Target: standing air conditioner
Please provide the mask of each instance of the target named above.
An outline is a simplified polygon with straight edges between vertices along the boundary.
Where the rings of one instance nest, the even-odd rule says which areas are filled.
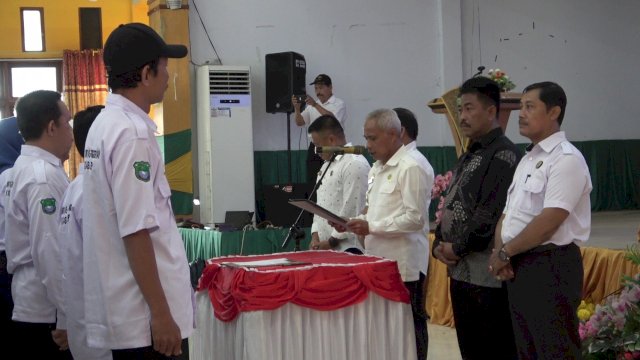
[[[200,222],[207,226],[212,226],[216,223],[224,223],[226,211],[255,211],[254,168],[250,68],[238,66],[218,66],[206,65],[198,67],[196,71],[197,101],[197,129],[199,178]]]

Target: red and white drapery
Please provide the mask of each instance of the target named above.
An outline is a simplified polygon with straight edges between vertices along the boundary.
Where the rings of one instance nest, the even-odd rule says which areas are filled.
[[[102,50],[63,50],[63,94],[64,100],[72,114],[85,109],[90,106],[97,105],[104,105],[108,91],[106,75],[102,54]],[[69,162],[65,166],[70,178],[74,178],[77,174],[78,165],[82,161],[82,157],[73,146],[70,152]]]

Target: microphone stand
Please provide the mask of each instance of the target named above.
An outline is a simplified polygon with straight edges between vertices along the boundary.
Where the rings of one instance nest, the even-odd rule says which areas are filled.
[[[485,69],[485,67],[481,65],[477,68],[478,72],[471,77],[476,77],[482,74],[482,73]]]
[[[305,210],[303,208],[298,215],[294,223],[290,228],[287,236],[281,246],[282,249],[286,248],[292,237],[295,239],[294,252],[300,251],[300,242],[305,236],[304,230],[300,229],[298,225],[300,221]],[[338,155],[337,153],[334,153],[330,159],[326,168],[322,174],[320,178],[315,184],[312,190],[307,199],[311,199],[313,195],[321,184],[323,179],[327,172],[330,166]]]

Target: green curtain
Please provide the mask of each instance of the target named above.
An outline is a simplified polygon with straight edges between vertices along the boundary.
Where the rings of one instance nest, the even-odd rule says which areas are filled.
[[[573,143],[583,154],[590,170],[593,187],[591,195],[591,203],[593,211],[633,209],[640,209],[640,140],[600,140],[596,141],[582,141]]]
[[[640,209],[640,139],[633,140],[609,140],[581,141],[573,143],[583,154],[590,170],[593,186],[591,195],[592,211],[603,211],[633,209]],[[264,200],[263,187],[269,185],[284,184],[288,183],[287,151],[256,151],[254,155],[256,198],[257,208],[260,219],[264,219]],[[441,174],[453,168],[457,159],[454,147],[419,147],[418,149],[425,155],[433,167],[435,174]],[[294,183],[306,181],[306,150],[292,151],[292,179]],[[437,202],[433,200],[430,209],[430,215],[432,221]],[[524,149],[527,144],[518,144],[519,148]],[[371,158],[367,154],[367,158],[372,162]]]
[[[295,243],[292,239],[283,250],[281,246],[288,232],[288,229],[272,229],[224,232],[209,230],[191,229],[179,228],[184,244],[188,261],[192,262],[197,259],[202,259],[204,260],[216,257],[234,255],[255,255],[294,251]],[[310,229],[305,227],[305,238],[300,242],[301,250],[308,250],[310,239]]]

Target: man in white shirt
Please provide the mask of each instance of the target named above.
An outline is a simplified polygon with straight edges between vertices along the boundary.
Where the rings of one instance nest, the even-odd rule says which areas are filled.
[[[429,230],[428,211],[432,184],[428,181],[428,176],[403,145],[401,138],[401,124],[395,112],[389,109],[378,109],[369,114],[364,126],[364,136],[367,141],[367,148],[372,157],[377,160],[369,173],[366,214],[361,215],[347,223],[348,230],[360,236],[365,236],[365,248],[367,253],[395,260],[398,264],[399,271],[410,293],[414,322],[418,359],[426,359],[428,340],[424,299],[424,284],[429,258],[427,235]]]
[[[516,169],[508,194],[506,205],[495,232],[495,249],[489,261],[489,271],[501,279],[506,278],[508,294],[517,349],[521,359],[581,359],[581,347],[578,328],[577,308],[581,300],[583,279],[583,266],[580,250],[576,244],[586,242],[589,238],[591,217],[590,194],[592,187],[589,170],[581,153],[566,139],[565,133],[559,130],[563,120],[567,101],[564,90],[552,81],[529,85],[523,93],[519,118],[520,134],[530,139],[532,143]]]
[[[24,142],[17,126],[17,120],[14,116],[0,120],[0,227],[0,328],[6,330],[3,339],[8,344],[13,344],[13,324],[12,319],[13,303],[11,295],[11,275],[7,271],[7,259],[5,249],[4,203],[7,196],[5,196],[5,189],[10,172],[10,168],[14,165],[15,161],[20,154],[21,147]]]
[[[63,270],[62,283],[66,308],[68,342],[71,352],[75,359],[112,360],[111,350],[88,347],[84,317],[84,302],[82,220],[82,200],[83,166],[81,165],[79,174],[70,184],[66,191],[62,202],[59,229],[59,236],[61,240],[60,250]],[[73,124],[74,142],[79,153],[84,154],[86,138],[91,125],[104,106],[92,106],[75,114]]]
[[[346,110],[346,106],[342,100],[333,95],[332,79],[326,74],[319,74],[310,85],[314,85],[314,89],[317,97],[317,100],[309,96],[304,96],[304,102],[308,106],[301,112],[301,103],[295,94],[292,98],[292,102],[294,106],[295,118],[297,126],[308,126],[316,119],[322,115],[333,115],[340,123],[344,130],[347,115]]]
[[[415,159],[428,176],[427,182],[433,186],[435,176],[433,168],[427,159],[417,148],[418,124],[415,116],[413,112],[405,108],[396,108],[392,109],[396,112],[401,123],[402,129],[402,142],[411,156]]]
[[[189,268],[183,243],[176,224],[170,201],[171,192],[165,173],[163,157],[155,137],[157,127],[148,114],[151,104],[161,102],[168,85],[169,73],[167,68],[168,58],[184,58],[188,49],[182,45],[167,45],[153,29],[143,24],[133,23],[120,26],[109,35],[104,48],[104,60],[112,93],[107,97],[106,106],[91,126],[85,145],[85,161],[82,197],[83,237],[85,312],[88,346],[112,349],[113,359],[164,358],[161,356],[188,359],[188,338],[193,330],[193,307]]]
[[[310,85],[314,85],[314,90],[318,99],[317,101],[310,96],[304,96],[304,101],[307,107],[301,112],[301,103],[298,98],[299,94],[292,95],[292,103],[294,107],[295,122],[299,126],[308,126],[313,123],[316,119],[322,115],[333,115],[339,122],[344,130],[347,115],[345,103],[340,99],[334,96],[331,78],[325,74],[319,74]],[[312,141],[309,146],[307,156],[307,178],[310,185],[314,184],[318,173],[324,161],[315,153],[315,147]]]
[[[13,318],[15,329],[15,342],[11,345],[20,357],[50,359],[71,358],[66,342],[66,321],[64,314],[61,280],[62,276],[57,228],[61,200],[69,182],[62,165],[67,158],[73,142],[70,112],[57,92],[39,89],[20,98],[16,106],[18,125],[25,142],[11,172],[5,191],[9,195],[5,204],[5,223],[7,266],[8,272],[13,274],[12,293],[14,303]]]
[[[320,171],[317,178],[319,182],[323,174],[327,172],[317,188],[317,203],[321,206],[337,215],[347,218],[354,218],[364,210],[367,185],[367,177],[371,167],[364,156],[355,154],[335,155],[331,153],[321,153],[321,157],[325,162]],[[355,235],[350,233],[341,233],[332,228],[326,219],[319,216],[314,216],[311,230],[312,240],[310,244],[310,249],[314,249],[346,251],[362,254],[362,247]],[[319,147],[338,147],[351,146],[346,141],[343,129],[337,119],[331,115],[322,115],[312,123],[308,130],[312,137],[314,144]]]

